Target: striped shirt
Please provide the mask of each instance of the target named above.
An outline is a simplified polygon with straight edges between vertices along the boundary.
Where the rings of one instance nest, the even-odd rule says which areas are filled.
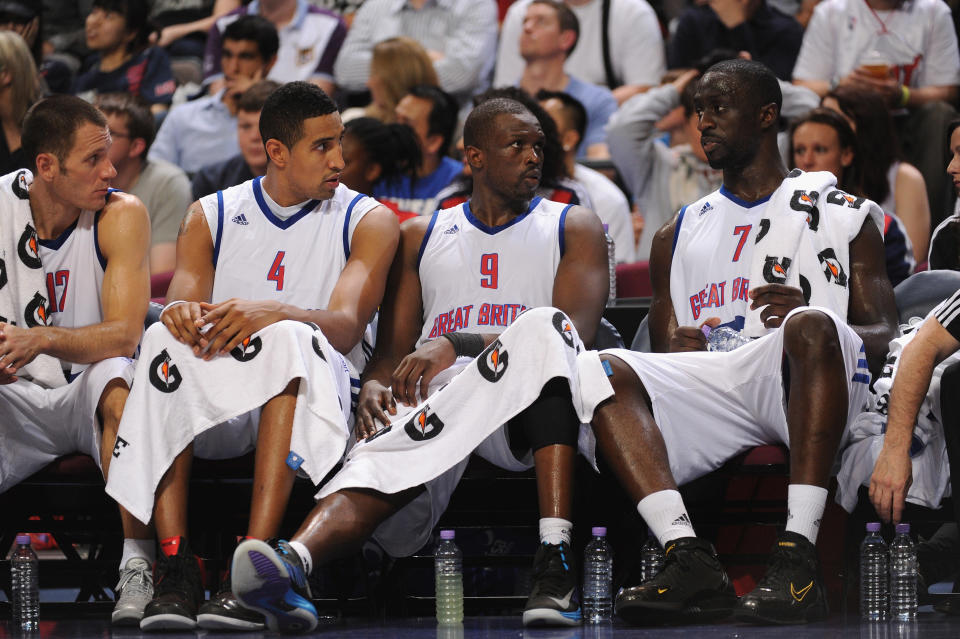
[[[940,304],[934,311],[934,315],[939,323],[956,339],[960,342],[960,309],[960,289],[949,298]]]

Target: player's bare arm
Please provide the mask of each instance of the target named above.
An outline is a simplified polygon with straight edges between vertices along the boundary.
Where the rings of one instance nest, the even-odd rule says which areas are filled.
[[[657,231],[652,242],[650,261],[650,270],[653,295],[649,312],[648,327],[652,350],[656,352],[674,352],[706,350],[706,340],[702,332],[696,327],[679,327],[670,293],[670,279],[672,264],[673,240],[679,216],[675,216]]]
[[[212,293],[215,269],[213,263],[213,240],[201,206],[198,200],[190,206],[181,224],[178,234],[176,268],[167,293],[167,300],[181,302],[167,307],[161,317],[162,322],[177,340],[193,348],[195,354],[199,354],[207,343],[200,334],[197,322],[201,316],[200,303],[209,301]]]
[[[210,344],[205,357],[209,358],[230,351],[242,341],[270,324],[287,319],[314,323],[318,325],[332,346],[341,353],[347,353],[358,344],[367,325],[373,316],[383,296],[389,269],[398,243],[399,229],[395,215],[384,207],[378,206],[368,212],[356,227],[351,244],[350,256],[333,290],[327,310],[310,310],[274,301],[260,301],[233,299],[215,305],[204,302],[200,306],[203,313],[198,324],[213,324],[204,337]]]
[[[876,462],[870,481],[869,496],[879,516],[886,522],[900,522],[908,489],[912,482],[912,465],[909,453],[910,444],[917,418],[931,381],[934,368],[960,348],[960,344],[934,317],[930,317],[921,325],[915,338],[904,347],[898,371],[891,390],[887,425],[883,446]]]
[[[98,223],[99,244],[107,262],[101,300],[104,322],[79,328],[44,327],[24,328],[0,323],[0,355],[7,375],[15,375],[16,371],[40,354],[46,354],[62,360],[82,364],[92,363],[112,357],[133,355],[140,337],[149,299],[149,280],[148,255],[150,240],[150,225],[146,209],[136,197],[116,192],[104,208]]]
[[[880,373],[888,350],[889,341],[897,335],[897,312],[891,284],[886,274],[883,241],[879,230],[869,217],[864,222],[859,233],[850,243],[850,262],[848,323],[863,341],[871,374],[875,377]]]

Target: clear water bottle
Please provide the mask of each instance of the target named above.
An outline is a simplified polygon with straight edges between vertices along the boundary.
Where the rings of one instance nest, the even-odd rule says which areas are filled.
[[[654,577],[661,569],[665,561],[665,555],[663,549],[655,536],[651,535],[641,549],[640,557],[641,565],[641,582],[645,582]]]
[[[902,621],[908,621],[916,618],[918,605],[917,596],[917,556],[916,549],[910,537],[910,525],[906,523],[896,524],[896,534],[890,546],[890,612],[891,618]]]
[[[888,585],[889,567],[889,554],[887,545],[880,534],[881,526],[879,522],[866,523],[867,534],[860,547],[860,610],[861,618],[866,621],[874,621],[888,619],[889,601]]]
[[[439,624],[460,624],[463,619],[463,596],[462,553],[454,542],[455,534],[454,530],[442,530],[440,534],[441,540],[436,549],[435,556],[435,581],[436,615]]]
[[[593,540],[586,546],[583,567],[582,610],[583,620],[587,623],[599,623],[612,621],[612,582],[613,558],[612,549],[606,538],[607,531],[605,527],[592,527]]]
[[[16,535],[16,542],[17,546],[10,560],[11,570],[12,616],[14,628],[24,631],[36,631],[38,628],[39,612],[38,559],[30,544],[30,535]]]
[[[616,288],[616,259],[615,242],[609,234],[609,225],[605,224],[603,226],[607,248],[608,258],[608,272],[609,282],[608,303],[611,304],[615,303],[617,297]]]
[[[707,350],[713,352],[725,352],[734,350],[750,342],[750,338],[735,330],[729,327],[723,326],[713,328],[708,325],[704,325],[701,329],[707,340]]]

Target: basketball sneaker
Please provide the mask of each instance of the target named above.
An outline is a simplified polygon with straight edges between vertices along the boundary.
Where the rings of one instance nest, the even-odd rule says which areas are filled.
[[[311,632],[318,624],[318,614],[312,602],[306,572],[299,556],[291,549],[286,541],[280,540],[273,547],[262,541],[249,539],[242,542],[234,552],[231,570],[233,591],[241,605],[264,615],[269,630],[285,632]]]
[[[262,630],[265,625],[265,620],[263,615],[255,611],[242,607],[233,593],[230,575],[228,570],[217,594],[200,606],[197,616],[197,625],[201,628],[209,630]]]
[[[120,571],[119,581],[115,587],[117,596],[111,619],[113,625],[122,626],[127,625],[138,626],[144,614],[145,607],[153,598],[154,591],[151,564],[143,557],[132,557]]]
[[[668,542],[665,546],[665,562],[660,571],[653,577],[637,586],[621,589],[616,598],[615,607],[617,615],[629,623],[639,625],[702,622],[721,618],[730,614],[736,602],[736,595],[731,583],[711,544],[696,537],[685,537]]]
[[[819,574],[816,548],[805,536],[792,532],[784,532],[780,536],[769,558],[767,572],[752,591],[741,598],[735,612],[736,618],[747,622],[772,624],[790,624],[812,622],[826,618],[828,611],[825,590]]]
[[[204,591],[199,560],[192,552],[186,540],[181,539],[176,554],[168,556],[161,552],[157,559],[154,575],[154,597],[145,607],[143,617],[140,622],[140,630],[145,631],[176,630],[196,628],[196,613],[199,606],[204,600]]]
[[[581,620],[581,609],[576,597],[577,580],[570,564],[571,550],[569,544],[565,542],[560,545],[541,543],[534,558],[533,577],[533,586],[525,607],[522,618],[524,626],[569,626],[578,625]]]

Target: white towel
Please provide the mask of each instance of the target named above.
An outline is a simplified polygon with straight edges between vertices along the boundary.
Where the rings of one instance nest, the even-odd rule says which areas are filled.
[[[39,254],[37,233],[33,225],[33,219],[29,199],[29,188],[34,176],[28,170],[22,169],[0,177],[0,321],[23,327],[49,326],[51,315],[46,294],[45,276]],[[18,376],[46,388],[54,388],[67,383],[60,361],[42,353],[18,372]]]
[[[848,275],[849,269],[849,243],[859,232],[866,217],[871,216],[881,234],[884,228],[882,210],[872,201],[851,196],[836,188],[836,178],[829,172],[805,172],[792,170],[771,197],[762,220],[750,269],[751,289],[770,283],[778,283],[802,289],[808,305],[826,307],[843,317],[847,316],[849,297]],[[751,337],[759,337],[772,330],[763,326],[760,316],[764,306],[747,312],[743,333]]]

